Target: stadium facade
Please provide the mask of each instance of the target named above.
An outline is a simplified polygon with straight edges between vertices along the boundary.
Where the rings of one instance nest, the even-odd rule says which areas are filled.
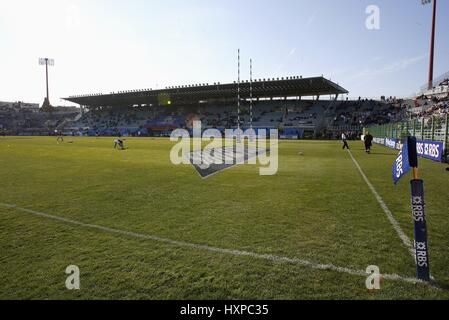
[[[172,130],[178,128],[191,128],[193,120],[201,120],[205,129],[212,127],[222,130],[235,127],[262,129],[280,129],[283,136],[294,138],[317,135],[317,130],[324,126],[323,120],[324,114],[338,97],[349,92],[337,83],[322,77],[303,78],[299,76],[285,77],[228,83],[198,84],[168,87],[158,90],[149,89],[113,92],[106,94],[94,94],[74,96],[63,99],[80,105],[83,109],[88,109],[90,114],[68,129],[82,132],[89,135],[98,134],[102,135],[129,134],[164,136],[169,135]],[[320,101],[321,96],[329,96],[331,99]],[[111,116],[104,116],[107,112]]]
[[[314,96],[318,98],[324,95],[336,95],[347,94],[348,91],[336,83],[322,77],[313,77],[309,78],[295,77],[285,77],[273,79],[260,79],[252,82],[246,81],[241,82],[239,87],[237,83],[219,84],[221,83],[188,85],[172,87],[168,87],[160,90],[155,90],[149,89],[113,92],[109,94],[96,94],[76,96],[72,96],[64,99],[77,104],[91,108],[122,106],[153,106],[178,105],[217,104],[224,103],[222,104],[236,103],[238,90],[240,89],[241,99],[250,99],[250,90],[254,100],[279,98],[288,98],[295,97],[299,99],[305,96]]]

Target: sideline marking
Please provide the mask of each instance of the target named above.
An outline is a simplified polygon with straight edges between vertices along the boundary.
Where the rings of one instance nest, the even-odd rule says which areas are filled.
[[[246,251],[222,248],[176,240],[153,235],[149,235],[116,229],[99,225],[86,223],[45,213],[24,208],[19,207],[15,205],[0,203],[0,206],[6,208],[31,214],[37,216],[49,219],[83,227],[102,231],[108,233],[117,234],[147,240],[151,240],[180,247],[186,247],[216,253],[238,256],[244,256],[281,263],[287,263],[319,270],[329,270],[361,277],[367,277],[370,275],[365,271],[355,270],[344,267],[339,267],[332,264],[321,264],[297,258],[291,258],[267,254],[262,254]],[[431,284],[420,280],[416,278],[402,276],[395,274],[382,274],[381,276],[385,279],[415,284],[418,283],[435,287]]]
[[[378,202],[386,214],[390,222],[394,228],[411,255],[414,262],[416,263],[416,255],[415,251],[414,246],[411,241],[404,232],[390,210],[369,180],[364,173],[360,166],[356,160],[353,156],[350,150],[348,148],[348,152],[354,163]],[[435,278],[431,275],[430,276],[431,280],[435,282]]]
[[[356,160],[353,156],[350,150],[347,150],[352,160],[355,165],[368,186],[379,204],[387,216],[388,219],[405,246],[408,250],[414,260],[415,258],[415,251],[411,241],[401,228],[399,224],[386,204],[383,199],[378,193],[365,174]]]

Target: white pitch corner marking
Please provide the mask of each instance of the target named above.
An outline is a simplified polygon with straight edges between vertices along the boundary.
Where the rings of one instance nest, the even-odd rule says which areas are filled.
[[[350,150],[347,150],[352,160],[355,165],[377,201],[387,216],[388,219],[392,225],[399,237],[402,241],[404,245],[408,250],[413,258],[415,257],[415,252],[411,241],[408,237],[404,232],[388,207],[381,196],[378,193],[365,174],[359,164],[353,156]]]
[[[147,240],[150,240],[179,247],[184,247],[216,253],[236,256],[247,257],[271,261],[278,263],[286,263],[318,270],[325,270],[357,276],[366,277],[370,275],[365,271],[336,266],[332,264],[322,264],[297,258],[292,258],[267,254],[263,254],[247,251],[232,249],[228,249],[198,244],[151,235],[132,232],[94,224],[90,224],[41,212],[19,207],[11,204],[0,203],[0,206],[6,208],[27,213],[44,218],[90,229],[98,230],[103,232]],[[390,280],[416,284],[421,284],[434,286],[431,284],[420,280],[416,278],[392,274],[382,274],[382,278]]]
[[[404,232],[388,207],[381,196],[380,196],[363,171],[359,164],[354,157],[348,148],[348,152],[352,160],[363,178],[386,215],[399,237],[402,241],[404,245],[408,250],[413,259],[416,263],[416,256],[414,247],[411,241],[408,237]],[[430,277],[432,281],[436,281],[432,275]]]

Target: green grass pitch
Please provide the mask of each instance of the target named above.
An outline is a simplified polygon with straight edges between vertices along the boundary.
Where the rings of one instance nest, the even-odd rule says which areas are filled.
[[[447,195],[449,176],[444,165],[422,159],[420,173],[425,182],[431,271],[440,288],[398,280],[385,279],[380,290],[369,293],[365,286],[365,277],[335,270],[324,270],[285,261],[204,249],[212,247],[309,261],[316,264],[328,264],[352,270],[364,270],[370,265],[378,265],[381,273],[415,277],[415,263],[347,152],[342,150],[339,141],[281,141],[279,148],[279,173],[274,176],[259,176],[258,166],[241,165],[202,180],[192,166],[173,166],[168,158],[172,143],[167,139],[127,138],[128,151],[113,150],[113,138],[66,138],[64,143],[57,144],[55,138],[0,137],[0,294],[0,299],[374,299],[449,299],[449,199]],[[397,151],[375,146],[372,155],[365,154],[361,142],[351,142],[351,152],[408,237],[414,239],[408,178],[393,186],[390,169]],[[63,222],[3,206],[12,205],[83,223],[198,245],[186,246]],[[77,264],[81,273],[81,290],[67,291],[65,267]]]

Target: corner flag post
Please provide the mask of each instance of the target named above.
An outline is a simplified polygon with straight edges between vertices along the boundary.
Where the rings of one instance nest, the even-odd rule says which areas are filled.
[[[417,142],[415,137],[408,137],[406,142],[408,146],[408,153],[409,163],[412,170],[413,179],[411,181],[411,197],[412,212],[414,223],[414,245],[416,261],[417,279],[424,281],[430,281],[430,269],[428,253],[427,224],[425,214],[424,189],[424,181],[418,177],[418,165]]]

